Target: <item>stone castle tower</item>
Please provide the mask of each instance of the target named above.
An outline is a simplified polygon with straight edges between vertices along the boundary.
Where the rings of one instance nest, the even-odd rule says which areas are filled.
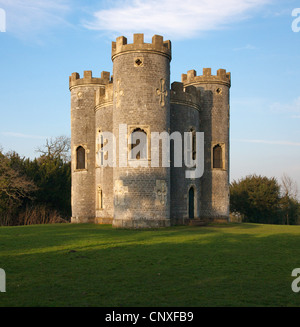
[[[102,72],[100,78],[94,78],[91,71],[85,71],[82,79],[77,72],[71,75],[69,81],[71,96],[72,199],[72,222],[112,223],[113,226],[126,228],[161,227],[177,224],[188,224],[192,219],[229,221],[229,100],[230,74],[221,68],[216,75],[211,75],[211,69],[203,68],[203,75],[199,76],[192,70],[182,75],[182,83],[175,82],[170,86],[171,41],[163,41],[163,36],[154,35],[151,43],[144,43],[144,34],[134,34],[133,44],[127,44],[127,39],[122,36],[112,43],[113,76],[108,72]],[[186,161],[194,162],[202,156],[203,172],[202,177],[187,177],[186,172],[196,170],[193,166],[183,166]],[[156,134],[167,138],[171,135],[170,157],[165,157],[163,151],[163,138],[157,140],[152,136]],[[204,135],[204,141],[200,152],[196,144],[201,139],[198,135]],[[113,152],[108,150],[108,144],[112,145]],[[157,161],[153,165],[155,154]]]

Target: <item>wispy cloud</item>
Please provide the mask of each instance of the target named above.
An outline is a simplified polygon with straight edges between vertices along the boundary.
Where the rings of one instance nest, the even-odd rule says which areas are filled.
[[[234,139],[231,141],[236,141],[250,143],[268,144],[271,145],[278,145],[295,146],[300,146],[300,142],[294,142],[282,140],[271,140],[253,139]]]
[[[299,113],[300,115],[300,95],[299,97],[289,102],[283,103],[281,103],[277,102],[270,105],[270,110],[275,113]],[[296,118],[295,116],[292,118]],[[296,117],[299,118],[300,116]]]
[[[44,139],[47,137],[35,135],[24,134],[22,133],[8,132],[2,132],[1,134],[5,136],[21,138],[30,139]]]
[[[272,17],[290,16],[291,14],[291,10],[290,6],[286,6],[288,7],[283,9],[281,8],[277,8],[276,10],[276,3],[275,6],[264,11],[264,13],[263,17],[267,18]]]
[[[174,38],[191,37],[201,32],[221,29],[229,25],[234,22],[248,18],[252,11],[259,8],[270,2],[269,0],[187,0],[134,0],[120,1],[113,1],[113,7],[94,12],[92,20],[83,24],[87,29],[107,31],[113,34],[120,33],[131,34],[135,32],[144,32],[146,35],[159,34],[163,33],[165,36]]]
[[[250,44],[248,44],[245,46],[232,49],[235,51],[248,50],[255,50],[258,48]]]
[[[69,12],[71,7],[70,0],[49,0],[45,1],[41,0],[16,0],[10,1],[4,0],[0,0],[0,8],[5,9],[7,24],[6,29],[8,33],[12,33],[18,36],[24,36],[32,34],[38,34],[46,28],[53,27],[62,24],[68,24],[64,16]]]

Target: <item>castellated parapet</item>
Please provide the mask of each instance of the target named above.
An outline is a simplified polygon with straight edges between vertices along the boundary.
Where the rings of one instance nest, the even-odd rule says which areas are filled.
[[[70,90],[75,86],[79,86],[79,85],[83,86],[94,85],[106,85],[111,82],[110,77],[110,73],[105,71],[101,71],[101,77],[99,78],[92,77],[92,71],[84,71],[84,77],[80,79],[80,75],[76,72],[72,73],[72,74],[69,78],[69,86]]]
[[[144,34],[134,34],[133,39],[133,44],[127,44],[127,38],[123,36],[117,37],[116,42],[112,42],[112,61],[117,56],[124,53],[129,52],[154,52],[158,54],[163,55],[167,57],[171,60],[171,42],[168,40],[164,41],[162,36],[158,35],[154,35],[152,39],[152,43],[144,43]]]
[[[132,44],[127,44],[127,38],[120,35],[112,45],[113,75],[103,70],[100,77],[93,77],[91,71],[84,71],[82,79],[78,73],[73,73],[69,78],[69,88],[71,92],[71,147],[72,169],[72,223],[111,223],[114,227],[129,228],[154,228],[180,224],[187,224],[199,220],[216,221],[214,220],[228,221],[229,217],[229,91],[231,84],[231,75],[222,68],[213,76],[210,68],[203,68],[203,75],[197,76],[196,70],[191,70],[186,74],[182,74],[182,82],[174,82],[170,85],[171,42],[163,40],[162,36],[154,35],[151,43],[144,43],[144,34],[134,34]],[[185,165],[184,133],[189,132],[194,136],[187,155],[194,160],[201,155],[196,146],[196,133],[204,133],[204,175],[198,178],[186,178],[186,172],[195,168]],[[168,134],[170,138],[181,135],[181,145],[174,150],[171,145],[171,157],[166,166],[162,165],[162,141],[155,145],[151,134],[156,132],[160,135]],[[116,146],[111,166],[105,164],[109,155],[104,146],[109,142],[107,134],[113,135]],[[146,144],[133,155],[130,151],[136,149],[141,143],[134,142],[133,135],[137,131],[145,136]],[[182,166],[175,165],[173,156],[182,146]],[[160,152],[158,166],[152,164],[153,155],[152,146],[157,147]]]
[[[98,110],[106,106],[113,105],[113,83],[111,83],[106,85],[102,88],[97,89],[95,99],[95,110]]]
[[[182,83],[184,83],[184,85],[203,84],[223,84],[229,87],[231,86],[231,74],[224,69],[221,69],[217,70],[217,75],[212,75],[211,72],[211,68],[203,68],[203,75],[201,75],[197,76],[197,72],[195,70],[191,70],[186,73],[188,74],[182,74]]]
[[[201,110],[201,92],[197,90],[198,89],[193,86],[189,86],[185,88],[184,87],[183,83],[177,82],[173,82],[171,85],[171,100],[170,100],[172,104],[180,104],[191,107],[197,110]]]

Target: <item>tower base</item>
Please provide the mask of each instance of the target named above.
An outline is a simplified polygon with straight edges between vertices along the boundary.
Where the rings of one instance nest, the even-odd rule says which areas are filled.
[[[128,220],[122,219],[114,219],[112,223],[113,228],[114,227],[121,228],[129,228],[133,229],[146,228],[153,228],[170,227],[170,219],[145,219],[141,218],[141,219]]]

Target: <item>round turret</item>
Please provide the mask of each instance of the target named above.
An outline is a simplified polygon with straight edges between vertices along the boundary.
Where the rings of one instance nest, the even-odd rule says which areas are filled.
[[[152,37],[152,43],[144,43],[144,34],[134,34],[133,44],[127,44],[127,39],[122,36],[112,43],[112,52],[114,85],[113,92],[113,132],[116,138],[117,149],[116,154],[116,166],[113,173],[114,189],[114,216],[113,225],[119,227],[157,227],[170,225],[170,167],[151,167],[151,132],[168,132],[170,125],[170,73],[171,45],[169,41],[163,41],[163,37],[156,35]],[[139,135],[143,138],[137,141],[134,139],[134,135]],[[134,147],[139,145],[140,152],[135,153]],[[128,142],[133,144],[128,146]]]
[[[216,75],[211,75],[211,68],[203,68],[203,75],[197,76],[195,70],[192,70],[187,73],[182,75],[182,81],[185,88],[192,86],[196,87],[201,93],[202,99],[200,117],[200,128],[204,133],[204,150],[205,156],[204,173],[201,178],[200,211],[200,217],[204,219],[226,221],[228,221],[229,215],[229,106],[229,91],[231,84],[231,75],[223,69],[219,69]]]
[[[200,213],[200,201],[199,197],[200,191],[200,184],[201,178],[186,178],[186,172],[190,170],[194,170],[194,167],[190,168],[186,167],[185,156],[184,152],[187,150],[184,146],[184,133],[191,132],[193,136],[192,139],[195,141],[196,132],[200,132],[200,123],[201,101],[200,92],[193,86],[184,87],[183,83],[173,82],[171,86],[171,133],[180,133],[182,137],[182,148],[181,159],[184,164],[183,167],[176,167],[173,163],[171,166],[171,217],[174,224],[182,224],[187,223],[191,219],[199,218]],[[192,153],[191,159],[195,159],[201,153],[197,153],[194,142],[192,142],[193,146],[191,147]],[[174,152],[173,150],[171,158],[173,159]]]
[[[73,73],[69,78],[69,86],[71,93],[71,159],[72,187],[71,191],[72,199],[72,216],[71,221],[77,223],[90,222],[94,222],[95,216],[96,193],[95,178],[95,94],[105,87],[109,82],[109,73],[103,71],[100,78],[92,78],[92,71],[85,71],[82,79],[78,73]]]

